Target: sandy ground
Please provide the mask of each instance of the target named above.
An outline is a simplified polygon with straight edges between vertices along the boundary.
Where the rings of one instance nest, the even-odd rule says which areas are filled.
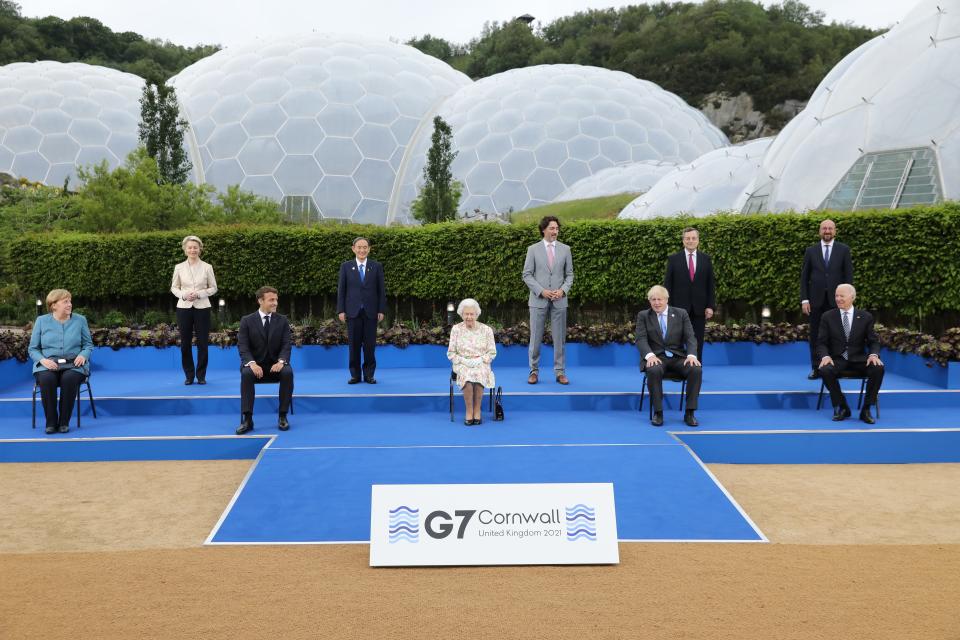
[[[960,464],[912,464],[908,465],[710,465],[710,469],[772,542],[799,544],[960,544]]]
[[[710,468],[774,544],[621,544],[621,565],[606,567],[516,567],[404,569],[369,569],[367,545],[201,547],[248,468],[250,461],[0,464],[0,638],[481,638],[818,639],[960,640],[960,496],[960,465],[831,465],[771,466],[715,465]]]

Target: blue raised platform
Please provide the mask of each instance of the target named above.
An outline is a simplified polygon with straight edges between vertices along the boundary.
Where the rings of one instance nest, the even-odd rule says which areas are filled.
[[[540,385],[526,385],[526,347],[501,348],[494,366],[498,383],[504,386],[507,421],[470,428],[462,426],[462,399],[454,399],[458,421],[451,424],[448,413],[448,367],[443,347],[378,348],[378,385],[346,385],[346,349],[314,347],[295,349],[295,411],[289,433],[275,430],[276,386],[258,386],[254,436],[232,436],[238,420],[239,359],[234,349],[213,348],[207,386],[183,386],[177,349],[98,349],[93,356],[93,386],[99,418],[94,420],[83,400],[83,429],[50,436],[30,429],[32,378],[27,364],[0,363],[0,462],[254,458],[254,467],[208,540],[214,544],[362,542],[368,541],[370,486],[375,483],[613,482],[620,538],[626,540],[718,540],[763,541],[764,537],[700,462],[803,463],[960,461],[960,397],[954,368],[931,366],[916,357],[882,353],[888,368],[880,400],[882,413],[876,429],[865,430],[859,421],[832,422],[829,407],[815,412],[819,382],[806,380],[806,345],[707,344],[698,429],[685,428],[677,408],[679,385],[667,384],[666,429],[654,429],[637,409],[641,379],[634,347],[614,345],[597,348],[576,344],[568,348],[570,386],[559,386],[544,369]],[[855,405],[857,382],[844,383]],[[553,361],[548,347],[543,362]]]

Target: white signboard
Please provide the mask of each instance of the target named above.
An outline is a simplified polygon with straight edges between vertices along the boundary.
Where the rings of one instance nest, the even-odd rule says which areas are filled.
[[[613,488],[611,483],[558,483],[551,484],[389,485],[373,485],[372,490],[370,566],[580,564],[615,564],[619,562]]]

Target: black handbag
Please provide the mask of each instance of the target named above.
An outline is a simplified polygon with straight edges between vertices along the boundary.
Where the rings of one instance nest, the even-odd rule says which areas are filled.
[[[494,421],[504,421],[504,411],[502,403],[502,386],[499,386],[496,391],[495,395],[494,416]]]

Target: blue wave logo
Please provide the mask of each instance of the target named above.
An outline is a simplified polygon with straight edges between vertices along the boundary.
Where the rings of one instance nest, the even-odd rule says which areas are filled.
[[[581,539],[585,539],[591,541],[596,541],[596,518],[595,509],[583,504],[578,504],[571,507],[565,507],[566,532],[568,541],[576,541]]]
[[[419,539],[419,510],[403,505],[389,511],[389,526],[388,535],[389,543],[392,544],[403,541],[411,543],[418,543]]]

